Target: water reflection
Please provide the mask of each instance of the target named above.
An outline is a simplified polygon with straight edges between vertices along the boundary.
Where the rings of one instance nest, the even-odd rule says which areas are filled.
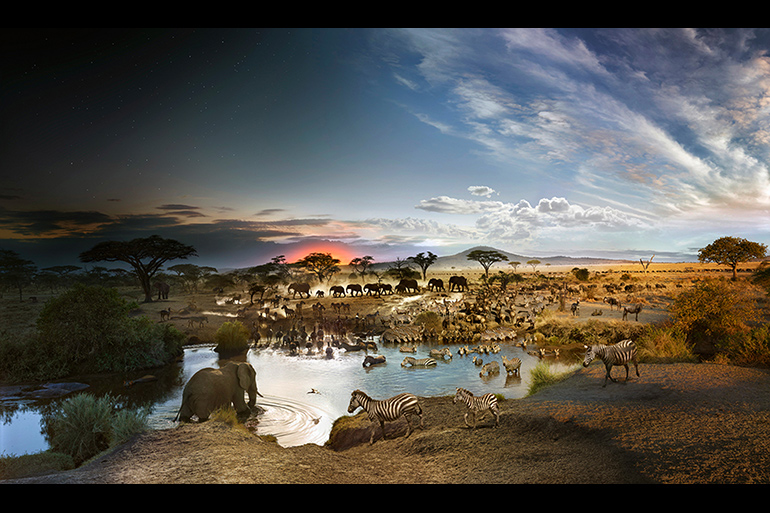
[[[503,344],[501,353],[480,356],[486,361],[501,360],[502,355],[522,359],[521,377],[507,376],[502,366],[499,374],[483,378],[479,376],[480,368],[472,363],[472,357],[457,355],[458,346],[449,346],[454,355],[452,359],[438,360],[438,365],[428,368],[405,368],[400,365],[404,355],[395,347],[380,345],[378,351],[368,353],[385,355],[387,363],[364,368],[362,364],[367,353],[338,349],[329,357],[323,352],[295,355],[273,349],[251,350],[241,358],[250,362],[257,371],[258,388],[265,398],[258,398],[257,404],[266,411],[257,418],[256,433],[275,436],[279,444],[286,447],[310,443],[322,445],[328,438],[334,419],[345,415],[351,392],[357,388],[378,399],[407,391],[419,396],[453,395],[457,386],[469,389],[477,395],[489,392],[498,393],[509,399],[522,397],[526,394],[530,372],[539,360],[513,344]],[[85,391],[97,395],[110,394],[123,404],[133,407],[145,405],[152,405],[149,422],[152,429],[171,428],[180,405],[184,385],[195,372],[205,367],[220,367],[220,361],[212,345],[186,348],[183,361],[154,373],[158,380],[125,388],[122,380],[139,378],[148,372],[141,372],[118,379],[93,378],[86,381],[91,387]],[[21,406],[17,405],[9,412],[1,405],[6,413],[0,432],[0,454],[22,454],[36,452],[48,448],[40,428],[43,410],[55,407],[59,399]],[[418,345],[417,357],[426,357],[431,347]]]

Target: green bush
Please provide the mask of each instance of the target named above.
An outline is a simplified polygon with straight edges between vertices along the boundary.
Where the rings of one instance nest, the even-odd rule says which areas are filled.
[[[217,345],[215,349],[218,352],[240,351],[248,347],[248,341],[251,335],[248,329],[239,321],[234,321],[224,323],[220,326],[215,334],[214,339]]]
[[[47,302],[37,319],[38,337],[38,351],[42,350],[46,357],[56,362],[70,373],[79,372],[120,372],[163,365],[182,353],[184,335],[171,325],[154,323],[145,317],[131,318],[128,313],[137,305],[121,298],[115,289],[78,284],[64,294]]]
[[[103,451],[126,440],[131,436],[147,429],[147,411],[118,410],[113,398],[106,396],[98,398],[90,394],[78,394],[62,402],[59,409],[45,419],[45,429],[52,451],[70,455],[77,466]]]

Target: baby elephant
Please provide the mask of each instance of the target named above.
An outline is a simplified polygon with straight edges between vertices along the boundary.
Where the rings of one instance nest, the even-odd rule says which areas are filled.
[[[208,368],[201,369],[192,376],[184,388],[182,404],[175,421],[178,419],[187,423],[194,414],[201,422],[208,419],[212,411],[219,408],[233,406],[238,413],[243,413],[248,411],[255,405],[257,396],[263,397],[257,389],[256,372],[250,363],[238,363],[230,362],[220,369]],[[244,392],[248,393],[249,399],[247,404],[244,398]]]

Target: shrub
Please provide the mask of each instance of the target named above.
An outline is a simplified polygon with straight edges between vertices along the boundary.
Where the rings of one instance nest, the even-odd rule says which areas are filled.
[[[72,457],[75,465],[79,465],[103,451],[126,440],[131,436],[147,428],[147,411],[117,410],[114,399],[109,396],[98,398],[90,394],[79,394],[62,402],[58,410],[45,418],[45,428],[52,451],[66,454]]]
[[[710,357],[718,352],[728,349],[731,339],[745,336],[750,330],[750,326],[760,319],[757,303],[759,296],[756,288],[743,281],[730,281],[723,279],[708,279],[699,282],[692,288],[679,294],[670,308],[674,328],[681,330],[695,353]]]
[[[214,339],[217,344],[215,351],[220,353],[225,352],[240,351],[248,348],[248,341],[251,335],[248,329],[239,321],[227,322],[222,324],[215,334]]]
[[[33,353],[38,352],[44,355],[67,373],[108,372],[120,372],[163,365],[182,353],[184,335],[171,325],[154,323],[145,317],[131,318],[128,313],[137,305],[121,298],[115,289],[78,284],[57,298],[48,301],[42,310],[37,321],[38,335]]]

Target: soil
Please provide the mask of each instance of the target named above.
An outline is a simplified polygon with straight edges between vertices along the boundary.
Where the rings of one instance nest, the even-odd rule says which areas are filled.
[[[378,434],[373,445],[368,444],[370,426],[361,413],[351,427],[333,435],[334,445],[321,446],[310,444],[288,449],[217,421],[143,433],[110,453],[76,470],[5,482],[26,483],[107,483],[158,484],[162,483],[379,484],[428,483],[611,484],[727,484],[770,483],[770,371],[703,363],[699,364],[640,364],[640,375],[625,382],[623,369],[613,371],[621,380],[603,387],[604,365],[592,365],[528,398],[502,401],[499,428],[488,413],[479,420],[477,429],[466,428],[463,421],[464,405],[454,404],[451,397],[423,398],[424,426],[405,438],[405,420],[387,424],[385,440]]]

